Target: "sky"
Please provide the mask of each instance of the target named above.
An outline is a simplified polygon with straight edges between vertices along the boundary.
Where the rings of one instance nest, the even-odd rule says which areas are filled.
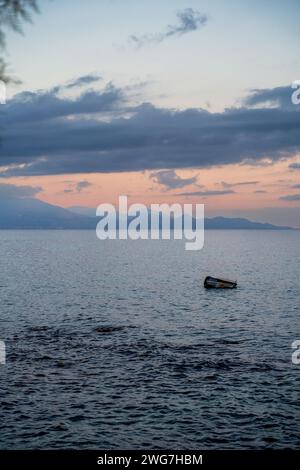
[[[1,145],[0,150],[0,178],[0,195],[19,186],[33,187],[33,197],[65,207],[78,206],[95,207],[102,202],[116,202],[119,195],[128,195],[132,201],[149,204],[160,202],[204,202],[207,215],[244,216],[255,220],[300,227],[300,106],[291,103],[292,83],[300,78],[299,23],[300,3],[296,0],[251,0],[189,0],[138,0],[91,0],[84,2],[78,0],[40,1],[40,15],[33,15],[33,23],[24,25],[24,35],[7,32],[7,57],[11,74],[23,82],[17,85],[10,84],[7,89],[8,101],[0,110]],[[22,191],[15,189],[16,197],[21,197]]]

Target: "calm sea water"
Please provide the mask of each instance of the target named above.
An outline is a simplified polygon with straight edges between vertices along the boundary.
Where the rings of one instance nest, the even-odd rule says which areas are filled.
[[[204,250],[197,252],[186,252],[181,241],[99,242],[92,231],[1,231],[0,236],[0,337],[7,345],[7,364],[0,366],[0,449],[58,448],[139,449],[153,448],[207,449],[300,448],[300,366],[293,365],[291,343],[300,337],[300,283],[299,232],[239,231],[207,231]],[[239,289],[232,291],[207,291],[202,287],[205,274],[224,274],[239,281]]]

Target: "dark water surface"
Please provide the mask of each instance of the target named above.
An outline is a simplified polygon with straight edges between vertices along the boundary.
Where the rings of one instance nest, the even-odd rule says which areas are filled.
[[[7,343],[7,365],[0,365],[0,449],[54,448],[143,449],[175,448],[179,449],[276,448],[300,448],[300,367],[291,363],[291,343],[300,337],[300,232],[240,231],[207,231],[204,250],[197,252],[186,252],[182,241],[99,242],[92,231],[1,231],[0,236],[0,339]],[[205,274],[220,274],[239,279],[239,289],[232,291],[207,291],[201,287]]]

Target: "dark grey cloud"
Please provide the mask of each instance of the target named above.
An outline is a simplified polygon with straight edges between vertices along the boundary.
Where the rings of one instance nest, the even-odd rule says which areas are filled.
[[[296,184],[291,187],[294,189],[300,189],[300,184]]]
[[[204,191],[186,192],[178,194],[178,196],[183,196],[187,197],[192,196],[207,197],[224,195],[233,194],[236,192],[232,190],[206,190],[208,191]]]
[[[87,74],[73,79],[65,83],[61,84],[55,86],[49,90],[49,93],[53,94],[64,93],[67,91],[77,91],[86,86],[96,84],[94,83],[98,82],[102,80],[102,78],[100,75],[95,73],[90,73],[92,74]]]
[[[102,80],[102,77],[100,75],[96,74],[87,74],[70,81],[70,82],[65,85],[66,88],[68,89],[75,88],[83,86],[92,84],[101,80]]]
[[[152,43],[159,43],[171,37],[181,36],[190,32],[196,31],[201,27],[205,26],[208,20],[207,16],[203,14],[198,11],[191,8],[187,8],[182,11],[179,11],[177,14],[178,23],[175,25],[168,25],[166,31],[160,33],[152,34],[149,33],[139,36],[134,35],[130,36],[130,42],[136,46],[141,47],[147,44]]]
[[[149,177],[158,184],[165,186],[166,190],[181,188],[188,186],[197,182],[197,176],[192,177],[188,178],[182,178],[178,176],[175,170],[161,170],[150,173]]]
[[[279,107],[289,109],[299,109],[300,107],[293,104],[292,101],[292,96],[294,89],[290,86],[283,86],[279,87],[276,87],[272,89],[255,89],[251,90],[249,94],[242,102],[247,106],[263,106]]]
[[[289,169],[294,170],[300,170],[300,163],[293,163],[289,165]]]
[[[257,190],[253,192],[256,194],[264,194],[268,192],[265,190]]]
[[[280,197],[280,200],[287,201],[300,201],[300,194],[294,194],[292,195],[288,195]]]
[[[31,198],[42,191],[42,187],[34,187],[25,185],[23,186],[17,186],[12,184],[8,184],[0,183],[0,199],[14,199]]]
[[[0,125],[8,125],[12,124],[18,126],[26,127],[26,121],[30,122],[39,121],[39,126],[42,130],[44,120],[50,122],[51,119],[61,119],[65,117],[89,115],[93,114],[117,111],[117,106],[119,106],[125,98],[122,90],[116,88],[109,83],[101,92],[90,90],[86,91],[75,98],[65,97],[59,96],[59,87],[44,91],[30,92],[23,92],[16,95],[3,107],[1,108],[2,114],[0,114]]]
[[[273,162],[297,155],[300,150],[300,114],[297,107],[253,108],[245,106],[227,109],[223,112],[215,113],[200,109],[177,110],[157,107],[146,102],[138,106],[130,106],[124,90],[108,85],[101,90],[85,92],[74,98],[67,98],[52,90],[18,94],[0,109],[0,167],[1,177],[44,175],[155,170],[175,170],[181,168],[206,168],[228,164],[248,164],[259,165],[266,160]],[[290,169],[300,169],[300,163],[294,163]]]
[[[69,187],[65,188],[63,192],[66,193],[79,193],[85,189],[93,185],[89,182],[85,180],[83,180],[78,182],[69,181],[65,181],[65,183],[68,183]]]
[[[77,192],[81,192],[82,190],[87,188],[91,186],[92,186],[92,184],[85,180],[83,181],[81,181],[76,184],[76,188]]]

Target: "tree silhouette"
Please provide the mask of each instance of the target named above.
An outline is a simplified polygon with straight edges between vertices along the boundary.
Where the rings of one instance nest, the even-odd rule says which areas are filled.
[[[17,32],[22,33],[22,24],[24,21],[31,22],[31,14],[34,12],[38,12],[38,6],[36,0],[0,0],[0,70],[0,80],[7,82],[11,79],[10,78],[7,72],[7,65],[2,55],[3,55],[5,48],[6,44],[5,35],[5,30],[8,28],[15,30]]]

